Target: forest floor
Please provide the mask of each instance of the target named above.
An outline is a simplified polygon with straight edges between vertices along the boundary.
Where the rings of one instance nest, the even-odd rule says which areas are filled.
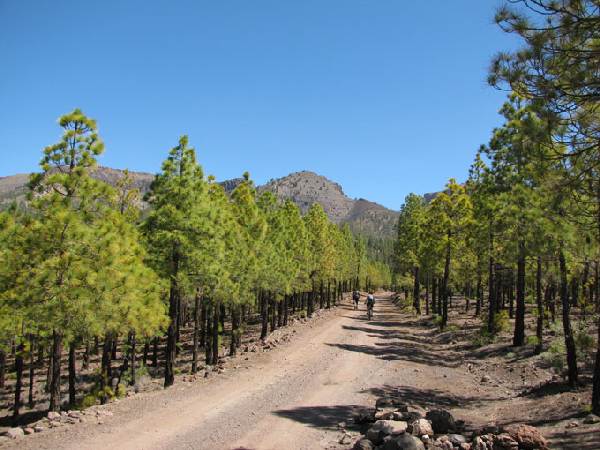
[[[113,414],[74,425],[51,429],[14,441],[2,441],[1,448],[41,449],[338,449],[351,447],[338,443],[343,436],[340,423],[356,438],[360,432],[351,425],[352,412],[374,405],[376,398],[386,395],[401,396],[406,403],[428,408],[443,408],[466,422],[467,430],[493,424],[527,423],[538,427],[556,449],[600,449],[600,424],[588,425],[582,423],[591,390],[588,379],[583,376],[584,387],[569,391],[528,345],[517,351],[511,347],[508,335],[487,346],[477,346],[473,341],[480,321],[453,308],[450,314],[451,329],[441,334],[428,317],[418,317],[402,312],[388,294],[379,294],[373,320],[367,321],[363,303],[357,312],[347,302],[307,322],[298,322],[277,332],[271,339],[279,340],[269,351],[243,352],[238,357],[226,358],[221,370],[189,383],[179,382],[169,389],[141,393],[100,408]]]

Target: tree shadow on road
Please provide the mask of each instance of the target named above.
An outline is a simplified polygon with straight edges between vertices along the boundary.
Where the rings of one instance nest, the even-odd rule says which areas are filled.
[[[447,360],[440,358],[440,351],[431,351],[417,347],[410,343],[397,342],[395,343],[375,343],[375,345],[363,345],[331,343],[327,343],[326,345],[339,348],[343,350],[368,354],[384,360],[395,361],[406,361],[433,366],[438,366],[453,368],[459,367],[462,363],[457,360]]]
[[[289,409],[273,411],[275,415],[289,419],[313,427],[332,430],[339,429],[338,424],[343,421],[348,428],[352,423],[352,418],[354,413],[365,408],[365,406],[359,405],[330,405],[326,406],[306,406]]]
[[[434,408],[446,408],[463,407],[468,405],[473,406],[496,400],[502,400],[504,399],[481,396],[468,396],[453,394],[437,389],[425,389],[409,386],[400,386],[385,385],[367,389],[361,392],[373,395],[378,398],[383,397],[389,397],[397,399],[400,402],[409,405],[418,406],[429,409]]]

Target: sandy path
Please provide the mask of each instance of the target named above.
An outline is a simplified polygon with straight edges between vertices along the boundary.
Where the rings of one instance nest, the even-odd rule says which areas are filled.
[[[237,358],[242,367],[205,382],[177,384],[172,388],[134,397],[110,406],[114,414],[101,425],[88,423],[37,434],[19,442],[19,448],[76,449],[211,449],[237,448],[256,449],[283,449],[345,448],[337,443],[343,434],[337,427],[338,422],[348,422],[354,410],[360,406],[372,406],[376,397],[390,391],[402,393],[425,406],[435,402],[439,406],[454,406],[442,394],[451,377],[453,395],[466,397],[473,393],[473,377],[468,375],[452,353],[443,353],[446,359],[440,360],[442,346],[433,347],[427,330],[414,326],[414,318],[408,321],[387,298],[379,298],[373,321],[367,322],[364,310],[354,311],[346,303],[328,317],[302,329],[292,341],[246,362]]]

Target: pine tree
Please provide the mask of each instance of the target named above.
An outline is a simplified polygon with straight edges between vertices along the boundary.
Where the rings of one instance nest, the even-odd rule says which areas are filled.
[[[203,208],[207,205],[207,186],[202,169],[196,161],[195,149],[188,147],[188,136],[181,136],[178,145],[171,150],[168,157],[163,163],[161,173],[157,175],[151,186],[147,199],[152,209],[144,224],[143,229],[148,243],[151,263],[160,275],[166,279],[169,285],[168,292],[169,323],[167,331],[167,345],[165,361],[165,387],[171,386],[174,381],[174,367],[176,354],[177,336],[182,298],[185,294],[186,289],[192,289],[189,275],[197,266],[196,261],[198,254],[196,247],[204,237],[208,225],[204,220]]]

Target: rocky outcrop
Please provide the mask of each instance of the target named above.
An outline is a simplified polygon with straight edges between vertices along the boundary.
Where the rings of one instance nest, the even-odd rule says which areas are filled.
[[[480,432],[465,433],[464,422],[454,418],[450,412],[442,409],[425,410],[417,406],[405,404],[400,398],[385,397],[377,400],[375,408],[358,411],[354,416],[354,423],[366,426],[363,436],[357,439],[352,448],[356,450],[521,450],[548,449],[548,442],[535,427],[523,424],[510,425],[504,429],[497,426],[486,427]],[[387,419],[378,419],[383,416]]]

